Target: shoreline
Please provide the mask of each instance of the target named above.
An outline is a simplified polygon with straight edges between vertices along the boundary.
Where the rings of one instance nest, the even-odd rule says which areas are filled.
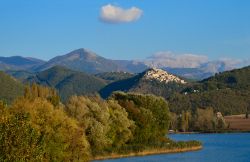
[[[179,153],[185,152],[196,151],[201,150],[203,148],[202,145],[200,146],[196,146],[184,148],[168,149],[157,149],[147,150],[139,152],[133,152],[125,154],[120,154],[114,153],[109,155],[103,156],[98,156],[91,159],[90,161],[97,160],[105,160],[112,159],[123,158],[139,156],[144,156],[153,155],[162,154]]]
[[[216,134],[231,133],[250,133],[250,130],[229,130],[225,131],[212,131],[198,132],[176,132],[172,133],[174,132],[168,133],[168,135],[175,134]]]

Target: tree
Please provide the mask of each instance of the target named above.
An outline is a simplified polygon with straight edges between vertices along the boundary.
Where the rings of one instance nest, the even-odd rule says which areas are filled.
[[[92,153],[96,154],[99,153],[108,146],[112,144],[111,143],[110,139],[106,136],[110,128],[109,125],[109,120],[110,116],[107,105],[105,103],[101,102],[99,104],[96,102],[91,101],[89,98],[82,96],[72,96],[69,100],[65,107],[65,111],[66,111],[68,115],[74,118],[78,121],[81,128],[83,129],[90,144]]]
[[[134,137],[133,136],[132,132],[135,126],[133,121],[129,119],[128,118],[128,114],[125,109],[120,106],[117,102],[117,101],[112,100],[108,100],[107,102],[109,110],[110,116],[109,121],[110,125],[110,129],[107,135],[109,139],[110,138],[111,139],[112,147],[117,148],[119,148],[123,146],[130,140]]]
[[[45,144],[42,137],[36,129],[32,127],[32,125],[30,122],[30,115],[24,112],[14,113],[12,112],[11,108],[7,106],[4,102],[0,101],[0,161],[39,161],[43,160],[44,148]]]
[[[7,109],[5,112],[0,114],[0,161],[41,161],[45,160],[44,158],[45,148],[44,150],[45,144],[43,138],[36,129],[34,129],[30,123],[30,118],[28,114],[24,113],[10,114]]]
[[[165,136],[167,134],[169,126],[170,119],[169,114],[168,104],[167,103],[163,98],[154,96],[155,95],[143,95],[139,94],[129,93],[115,92],[111,97],[112,99],[117,100],[120,105],[125,108],[129,115],[128,117],[132,120],[135,121],[136,129],[135,127],[134,138],[132,142],[132,143],[145,144],[149,144],[154,143]]]
[[[73,119],[68,117],[63,108],[59,105],[53,104],[49,97],[56,95],[55,91],[48,88],[35,85],[33,85],[26,94],[30,94],[15,101],[9,109],[11,114],[28,114],[30,118],[29,122],[34,129],[38,132],[38,134],[44,143],[43,149],[44,151],[42,156],[44,160],[53,161],[87,161],[89,154],[89,144],[82,129],[79,126],[78,122]]]
[[[191,122],[192,115],[191,117],[191,112],[187,111],[182,111],[182,113],[179,118],[179,123],[180,121],[179,126],[180,130],[184,132],[189,131],[189,127]]]
[[[213,123],[214,115],[213,108],[210,107],[205,109],[200,109],[198,108],[196,112],[196,121],[195,125],[197,130],[206,131],[210,131],[214,129]]]
[[[60,102],[60,98],[59,95],[58,95],[56,90],[51,88],[35,84],[34,82],[30,88],[30,86],[26,86],[24,90],[24,98],[31,100],[33,100],[37,98],[41,98],[46,99],[52,104],[55,106],[59,106]]]
[[[169,129],[172,130],[177,130],[178,128],[178,118],[176,114],[172,112],[170,112],[170,118]]]

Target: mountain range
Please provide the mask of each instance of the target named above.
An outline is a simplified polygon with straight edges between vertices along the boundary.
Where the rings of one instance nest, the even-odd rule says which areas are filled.
[[[43,71],[57,65],[66,67],[73,70],[87,73],[91,74],[95,74],[107,72],[119,72],[140,73],[144,71],[149,68],[153,67],[163,69],[167,71],[176,75],[191,79],[200,80],[206,78],[215,74],[216,73],[236,68],[239,65],[232,64],[228,61],[222,60],[213,61],[209,61],[203,58],[198,58],[189,59],[195,56],[185,56],[185,59],[181,58],[163,57],[159,57],[159,56],[148,59],[142,60],[116,60],[108,59],[98,55],[92,51],[82,48],[81,48],[64,55],[54,57],[48,61],[45,61],[33,58],[28,58],[19,56],[7,57],[0,57],[0,70],[6,71],[22,78],[23,76],[15,71],[22,71],[22,74],[27,75],[31,72],[38,72]]]

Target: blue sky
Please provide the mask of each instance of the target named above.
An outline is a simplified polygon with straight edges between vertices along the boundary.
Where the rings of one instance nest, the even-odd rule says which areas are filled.
[[[104,57],[115,59],[141,59],[146,58],[158,52],[170,51],[176,54],[191,54],[206,55],[212,60],[222,58],[229,58],[250,59],[250,1],[246,0],[162,0],[155,1],[137,0],[29,0],[0,0],[0,56],[11,56],[16,55],[36,57],[47,60],[55,56],[65,54],[75,49],[82,48],[86,48],[91,50]],[[134,7],[142,12],[136,20],[130,22],[124,22],[112,23],[101,20],[100,15],[101,8],[109,4],[114,7],[118,7],[125,10]]]

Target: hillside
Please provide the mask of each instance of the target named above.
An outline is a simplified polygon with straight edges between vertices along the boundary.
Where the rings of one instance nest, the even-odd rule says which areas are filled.
[[[203,86],[203,88],[208,90],[213,89],[223,89],[228,88],[242,90],[250,90],[250,66],[249,66],[242,68],[224,72],[217,74],[214,76],[201,81],[200,83],[207,86]]]
[[[104,80],[108,83],[109,83],[121,80],[127,79],[136,75],[131,73],[125,72],[103,72],[105,73],[101,73],[95,74],[95,76]]]
[[[45,62],[42,60],[33,58],[29,58],[18,56],[13,56],[11,57],[0,57],[0,70],[32,70],[39,66],[43,64]]]
[[[62,100],[65,101],[71,96],[74,95],[90,95],[98,92],[101,88],[105,86],[105,81],[98,78],[84,73],[71,70],[61,66],[56,66],[42,72],[37,73],[36,75],[29,78],[25,81],[30,83],[34,82],[38,84],[49,86],[57,89],[58,90]]]
[[[21,83],[10,76],[6,74],[5,73],[0,71],[0,88],[1,86],[0,95],[0,100],[6,101],[7,103],[11,103],[15,98],[22,95],[23,93],[23,88],[24,88],[22,84]]]
[[[186,87],[185,81],[181,79],[180,78],[168,73],[165,71],[159,69],[151,68],[153,69],[149,69],[130,78],[111,83],[105,87],[100,91],[101,96],[105,98],[109,96],[112,92],[116,91],[135,92],[146,94],[154,94],[160,96],[168,97],[169,96],[173,93],[177,91],[177,92],[183,90],[184,87]]]
[[[30,77],[35,75],[35,73],[23,70],[8,70],[4,72],[7,73],[9,75],[10,75],[15,78],[21,81],[23,81]]]
[[[226,115],[232,115],[245,113],[250,110],[250,66],[239,69],[237,69],[230,71],[228,71],[217,74],[213,77],[206,79],[192,85],[187,88],[181,93],[177,93],[169,98],[170,105],[171,111],[180,113],[183,110],[190,110],[194,111],[198,108],[203,108],[212,107],[215,111],[219,111]]]
[[[185,111],[189,110],[195,112],[199,108],[205,108],[212,107],[215,112],[220,111],[224,115],[228,115],[241,114],[245,113],[250,110],[250,81],[250,66],[243,68],[224,72],[217,74],[213,77],[203,80],[199,82],[187,83],[183,80],[177,77],[162,70],[152,69],[147,70],[141,73],[130,78],[121,80],[111,83],[99,91],[102,97],[107,98],[113,91],[136,92],[146,94],[154,94],[166,98],[169,102],[171,111],[178,114],[185,110]]]

